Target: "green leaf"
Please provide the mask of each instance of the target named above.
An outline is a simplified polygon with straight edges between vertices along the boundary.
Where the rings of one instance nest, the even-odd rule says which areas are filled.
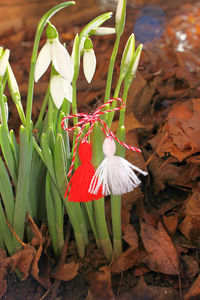
[[[30,179],[31,164],[32,160],[33,147],[32,140],[32,136],[27,136],[26,133],[25,129],[22,125],[20,128],[20,151],[19,168],[19,172],[17,185],[17,189],[14,215],[13,228],[15,232],[22,241],[23,239],[26,214],[30,207],[29,202],[29,185],[31,184]],[[15,245],[21,247],[21,246],[17,240],[16,239],[15,244]],[[32,213],[29,210],[30,214]]]
[[[62,194],[64,194],[67,186],[68,182],[66,175],[67,169],[67,160],[64,143],[63,138],[61,134],[57,134],[54,150],[54,165],[56,177],[56,179],[58,186],[61,191]]]
[[[91,30],[93,30],[97,28],[103,24],[104,22],[110,18],[111,18],[112,14],[112,12],[107,12],[109,13],[105,13],[97,17],[93,20],[87,24],[80,34],[80,41],[83,37],[87,37]]]
[[[50,234],[51,239],[53,248],[56,255],[59,255],[59,252],[57,240],[57,234],[55,224],[56,220],[55,215],[55,209],[53,201],[53,199],[51,191],[51,179],[49,173],[50,172],[47,172],[46,181],[46,191],[45,195],[46,201],[46,206],[48,223],[48,227]]]
[[[7,218],[10,224],[12,225],[13,221],[14,209],[14,199],[13,194],[12,187],[9,176],[7,172],[7,170],[1,158],[0,159],[0,192],[4,205]]]
[[[6,218],[4,212],[1,201],[0,202],[0,234],[3,239],[9,254],[11,257],[15,252],[15,247],[12,234],[7,224]]]
[[[5,129],[1,124],[0,127],[0,141],[1,147],[3,154],[5,160],[9,170],[11,176],[13,180],[15,187],[17,184],[18,170],[16,162],[15,157],[11,144],[9,137]]]
[[[43,133],[41,137],[41,146],[43,155],[45,162],[45,164],[51,176],[54,181],[55,183],[56,181],[56,180],[54,168],[53,156],[49,146],[48,144],[47,137],[45,133]]]
[[[19,145],[17,143],[14,132],[13,130],[10,130],[10,141],[13,151],[17,167],[18,169],[19,165]]]

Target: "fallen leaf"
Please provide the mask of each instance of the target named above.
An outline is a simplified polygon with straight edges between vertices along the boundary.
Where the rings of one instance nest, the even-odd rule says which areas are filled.
[[[181,263],[182,261],[183,270],[187,277],[190,281],[190,282],[194,282],[193,281],[195,277],[198,273],[199,271],[198,262],[194,257],[187,255],[183,255],[182,258]]]
[[[195,245],[199,247],[200,245],[200,193],[198,189],[193,192],[193,193],[186,201],[185,208],[185,212],[186,216],[179,226],[179,229],[185,236],[187,238]]]
[[[56,267],[56,269],[50,276],[53,278],[64,281],[69,281],[73,279],[77,275],[79,267],[79,264],[73,261],[73,262],[66,264],[61,264]]]
[[[7,284],[6,280],[7,270],[9,264],[10,258],[7,258],[6,255],[6,251],[5,251],[1,249],[0,250],[0,300],[6,292],[7,290]]]
[[[128,224],[124,230],[124,233],[123,238],[129,245],[130,246],[134,249],[136,249],[138,246],[138,237],[137,233],[134,228],[131,224]]]
[[[132,267],[139,264],[142,258],[144,258],[146,254],[147,253],[143,251],[139,251],[139,249],[135,249],[135,248],[130,247],[126,250],[114,260],[111,266],[111,271],[114,273],[120,273],[127,270]]]
[[[160,220],[158,223],[158,227],[157,228],[147,223],[141,219],[140,223],[141,225],[141,236],[144,246],[146,250],[149,255],[145,257],[144,262],[154,271],[172,275],[179,275],[179,264],[178,255],[175,246],[174,246],[170,237],[167,233],[162,224]]]
[[[91,272],[87,273],[86,277],[89,282],[90,286],[90,298],[88,299],[103,300],[114,300],[115,298],[112,290],[111,277],[111,271],[109,267],[105,266],[104,266],[100,268],[98,272]]]
[[[162,300],[175,300],[179,299],[179,292],[172,288],[166,287],[147,285],[142,276],[141,276],[139,280],[137,285],[127,294],[122,296],[123,297],[119,297],[119,300],[153,300],[157,299]]]
[[[199,128],[200,110],[200,99],[191,99],[181,103],[175,103],[172,108],[168,115],[166,124],[158,131],[157,137],[159,137],[160,143],[155,149],[159,156],[162,157],[167,153],[169,153],[180,161],[200,151],[200,132]],[[154,144],[152,142],[152,147]]]
[[[187,238],[192,242],[195,246],[200,247],[200,216],[193,216],[187,215],[180,225],[179,224],[179,229],[185,236]]]
[[[36,251],[34,247],[30,245],[27,245],[24,249],[20,250],[13,255],[12,255],[10,259],[11,259],[10,263],[12,264],[12,270],[15,271],[13,270],[17,267],[24,275],[22,279],[20,280],[24,280],[28,277],[30,268],[31,268],[31,265],[36,254]]]
[[[185,300],[190,300],[195,299],[193,300],[197,299],[196,300],[200,299],[200,274],[192,285],[188,292],[185,294],[184,299]]]
[[[173,236],[175,233],[177,228],[178,222],[178,217],[177,215],[165,216],[164,214],[163,218],[163,222],[170,235]]]

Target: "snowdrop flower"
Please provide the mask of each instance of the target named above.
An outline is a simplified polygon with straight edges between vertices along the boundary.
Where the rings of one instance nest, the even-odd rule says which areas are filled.
[[[72,102],[72,87],[70,83],[65,79],[59,75],[53,75],[50,82],[50,92],[53,100],[55,104],[58,109],[60,108],[63,102],[63,101],[65,97],[68,101]]]
[[[126,9],[126,0],[118,0],[117,9],[116,8],[115,22],[116,32],[120,35],[122,34],[124,27],[125,23]]]
[[[83,63],[83,66],[84,74],[88,83],[90,83],[94,75],[96,67],[96,57],[93,48],[92,41],[88,38],[86,38],[84,45]]]
[[[6,118],[7,121],[8,119],[8,106],[7,102],[8,101],[4,102],[4,107]],[[3,121],[3,120],[1,108],[0,106],[0,122],[2,125]]]
[[[99,35],[106,35],[115,34],[116,32],[115,28],[107,27],[100,27],[96,29],[91,32],[90,34]]]
[[[3,54],[1,58],[0,59],[0,77],[3,77],[6,71],[8,64],[9,57],[10,53],[10,50],[8,49],[6,49]]]
[[[39,54],[36,62],[35,71],[35,81],[36,83],[45,72],[50,64],[52,62],[55,69],[59,74],[69,82],[71,82],[73,78],[74,71],[73,64],[72,62],[69,54],[65,47],[59,42],[58,35],[57,31],[53,25],[49,23],[49,24],[46,31],[47,33],[47,39],[46,43],[42,48]]]

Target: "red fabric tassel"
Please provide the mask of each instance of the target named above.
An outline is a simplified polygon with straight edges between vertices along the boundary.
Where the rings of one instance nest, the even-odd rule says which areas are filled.
[[[101,187],[96,195],[90,194],[88,192],[91,181],[95,173],[95,170],[91,163],[92,153],[91,145],[85,140],[84,141],[80,143],[79,150],[79,159],[80,157],[81,164],[75,171],[69,182],[68,186],[66,190],[64,198],[66,198],[68,193],[68,200],[68,201],[77,202],[86,202],[96,200],[103,197],[102,192],[102,187]],[[70,192],[69,189],[70,187]],[[68,192],[69,191],[69,195]]]

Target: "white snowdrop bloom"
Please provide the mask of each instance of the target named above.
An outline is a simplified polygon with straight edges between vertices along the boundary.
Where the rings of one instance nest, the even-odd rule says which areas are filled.
[[[103,150],[105,157],[103,161],[96,170],[95,174],[92,179],[89,189],[89,193],[93,194],[97,194],[98,190],[102,185],[102,193],[105,195],[109,195],[111,194],[116,195],[120,195],[129,192],[133,190],[138,186],[139,186],[141,182],[138,178],[134,171],[136,171],[146,176],[148,173],[141,170],[137,167],[133,165],[123,158],[119,156],[114,155],[116,150],[116,146],[114,141],[112,137],[107,137],[104,141],[103,146]]]
[[[6,116],[6,120],[8,120],[8,106],[7,102],[4,102],[4,108]],[[1,107],[0,108],[0,121],[1,125],[3,121]]]
[[[115,34],[116,32],[115,28],[107,27],[100,27],[96,29],[95,29],[93,33],[96,35],[106,35]]]
[[[88,83],[90,83],[94,75],[96,67],[96,57],[93,49],[87,49],[89,50],[84,50],[83,59],[83,66],[84,74]]]
[[[74,70],[73,64],[70,56],[68,52],[65,47],[61,44],[58,38],[58,37],[51,39],[47,39],[46,43],[42,48],[39,54],[36,62],[35,71],[35,81],[36,83],[45,72],[52,61],[54,67],[59,74],[69,82],[71,82],[73,78]]]
[[[70,83],[59,75],[53,75],[50,82],[50,92],[53,100],[55,104],[58,109],[60,108],[63,102],[63,101],[65,97],[68,101],[72,102],[72,87]]]
[[[9,59],[10,51],[9,49],[6,49],[3,54],[0,60],[0,77],[3,77],[6,71],[8,64]]]

